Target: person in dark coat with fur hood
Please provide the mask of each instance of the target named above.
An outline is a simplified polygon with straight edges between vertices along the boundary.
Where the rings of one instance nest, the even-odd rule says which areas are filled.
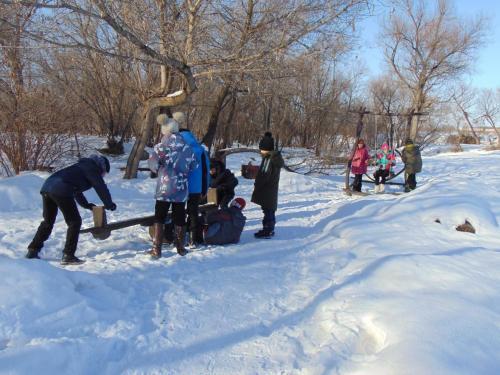
[[[84,262],[75,256],[82,221],[76,203],[86,209],[92,210],[95,204],[88,202],[82,192],[93,188],[104,204],[105,209],[113,211],[117,208],[113,201],[103,178],[110,169],[110,164],[106,157],[95,155],[80,159],[77,163],[56,172],[49,177],[42,186],[41,191],[43,206],[43,219],[33,239],[29,245],[26,258],[33,259],[39,259],[38,255],[44,244],[51,234],[58,210],[60,210],[68,227],[61,264],[65,265],[82,263]]]
[[[238,180],[230,170],[226,168],[225,164],[221,161],[216,159],[210,159],[210,174],[211,178],[210,183],[210,187],[217,189],[217,198],[218,206],[222,208],[227,208],[229,204],[235,195],[235,188],[238,184]]]
[[[284,161],[279,151],[274,150],[274,140],[270,132],[266,132],[260,142],[259,147],[262,157],[262,161],[257,174],[254,185],[254,190],[252,196],[251,201],[261,206],[264,215],[262,223],[263,229],[253,234],[257,238],[271,238],[274,234],[275,225],[276,221],[275,217],[275,213],[277,209],[280,172],[284,165]]]

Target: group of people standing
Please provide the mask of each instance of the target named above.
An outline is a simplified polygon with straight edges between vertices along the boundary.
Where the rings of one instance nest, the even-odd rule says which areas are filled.
[[[206,150],[186,127],[185,113],[177,112],[171,117],[161,113],[157,118],[157,123],[160,127],[162,136],[160,142],[154,146],[148,161],[149,168],[157,175],[155,194],[155,210],[151,249],[146,253],[156,260],[162,256],[162,244],[168,235],[180,256],[186,255],[186,235],[188,231],[188,247],[195,247],[199,243],[216,244],[235,243],[239,241],[246,219],[242,212],[246,204],[243,198],[234,198],[238,180],[221,160],[210,159]],[[60,170],[53,174],[46,180],[41,189],[43,209],[43,218],[33,239],[28,247],[27,258],[39,258],[39,253],[52,231],[58,210],[61,211],[68,226],[61,264],[79,264],[84,262],[75,256],[82,220],[76,204],[91,211],[95,205],[88,202],[82,192],[94,187],[106,210],[115,210],[116,206],[103,179],[110,170],[109,160],[103,156],[93,155],[82,159],[75,164]],[[256,176],[251,201],[261,207],[263,213],[262,228],[253,234],[257,238],[273,238],[275,229],[280,171],[285,166],[281,153],[275,149],[274,140],[270,132],[266,132],[258,144],[262,160]],[[405,166],[405,192],[416,188],[416,173],[421,172],[422,162],[419,148],[408,138],[401,155]],[[376,155],[375,192],[383,192],[386,180],[395,164],[395,156],[385,142]],[[352,189],[361,192],[363,174],[367,173],[367,167],[371,158],[364,140],[360,138],[351,160],[352,171],[355,176]],[[218,209],[200,216],[200,204],[206,202],[209,187],[216,189]],[[171,231],[166,230],[167,221],[171,223]]]
[[[403,149],[401,154],[402,160],[405,165],[405,193],[415,189],[417,184],[416,177],[416,173],[420,173],[422,168],[422,160],[419,147],[413,143],[412,139],[408,138]],[[383,143],[377,152],[375,160],[376,170],[373,175],[375,182],[374,193],[384,193],[386,180],[392,174],[395,163],[395,155],[387,143]],[[364,140],[360,138],[357,143],[356,149],[351,159],[351,170],[354,175],[354,180],[352,184],[352,190],[361,192],[362,184],[362,176],[367,173],[368,167],[372,159]]]
[[[168,221],[172,223],[172,241],[178,254],[182,256],[186,254],[186,234],[189,233],[188,245],[193,246],[202,241],[208,244],[221,244],[238,242],[246,220],[242,213],[246,203],[243,198],[234,198],[238,180],[220,160],[210,159],[206,150],[186,127],[186,118],[183,112],[175,112],[171,118],[162,113],[156,118],[162,134],[160,143],[156,144],[148,160],[149,169],[158,177],[155,192],[155,209],[151,249],[146,253],[156,260],[161,257]],[[32,241],[28,246],[26,257],[30,259],[39,258],[39,253],[51,233],[58,211],[62,212],[68,227],[61,265],[79,264],[84,262],[75,256],[82,220],[76,204],[91,211],[95,205],[88,202],[82,192],[94,187],[106,210],[115,210],[116,206],[103,179],[110,169],[109,160],[103,156],[93,155],[88,158],[82,158],[78,162],[51,175],[42,186],[43,219]],[[262,160],[255,182],[251,201],[261,206],[263,212],[262,229],[254,234],[256,238],[271,238],[274,234],[280,172],[284,162],[280,152],[275,150],[273,135],[267,131],[259,143]],[[219,209],[200,217],[199,204],[206,202],[208,187],[216,189]],[[202,227],[202,238],[198,236]]]

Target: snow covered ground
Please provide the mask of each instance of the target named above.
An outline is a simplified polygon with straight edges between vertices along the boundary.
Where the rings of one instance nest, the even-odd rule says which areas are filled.
[[[424,173],[418,175],[419,188],[409,194],[348,197],[342,193],[343,177],[308,177],[283,171],[276,238],[256,241],[251,234],[260,227],[261,211],[249,202],[245,211],[248,221],[239,245],[199,249],[182,258],[168,248],[163,259],[154,262],[143,254],[150,244],[146,228],[136,227],[114,232],[108,240],[99,241],[82,234],[77,254],[88,261],[82,266],[59,266],[66,228],[59,217],[53,235],[45,245],[41,261],[24,259],[25,250],[41,219],[41,201],[38,191],[47,173],[29,173],[0,181],[0,373],[14,374],[499,374],[500,366],[500,153],[471,149],[459,154],[440,153],[424,158]],[[117,158],[107,181],[119,210],[108,214],[109,222],[153,213],[154,182],[144,173],[138,180],[123,180],[116,167],[125,164],[125,158]],[[249,201],[253,182],[239,177],[238,195]],[[468,219],[477,230],[476,234],[457,232],[454,228]],[[230,156],[229,165],[239,176],[240,156]],[[82,211],[85,226],[91,225],[90,211]],[[94,193],[87,193],[90,202],[100,203]]]

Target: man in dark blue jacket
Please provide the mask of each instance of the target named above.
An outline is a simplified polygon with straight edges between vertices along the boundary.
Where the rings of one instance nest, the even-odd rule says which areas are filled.
[[[76,203],[85,208],[91,210],[96,205],[88,202],[82,192],[94,188],[99,197],[104,204],[105,209],[113,211],[117,208],[102,177],[110,171],[110,165],[108,159],[102,156],[93,155],[88,158],[82,158],[75,164],[60,170],[50,176],[43,185],[40,192],[42,196],[43,208],[43,219],[32,241],[29,245],[26,257],[30,259],[39,258],[38,254],[51,233],[59,209],[62,213],[68,228],[61,264],[79,264],[84,262],[75,256],[80,229],[82,222]]]

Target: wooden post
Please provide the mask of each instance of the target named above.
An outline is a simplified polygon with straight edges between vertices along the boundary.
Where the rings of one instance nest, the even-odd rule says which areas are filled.
[[[214,188],[209,188],[207,194],[207,203],[216,205],[218,204],[217,199],[217,190]]]
[[[102,206],[94,206],[92,210],[93,215],[94,227],[101,228],[99,227],[104,227],[107,223],[106,213],[104,207]]]

